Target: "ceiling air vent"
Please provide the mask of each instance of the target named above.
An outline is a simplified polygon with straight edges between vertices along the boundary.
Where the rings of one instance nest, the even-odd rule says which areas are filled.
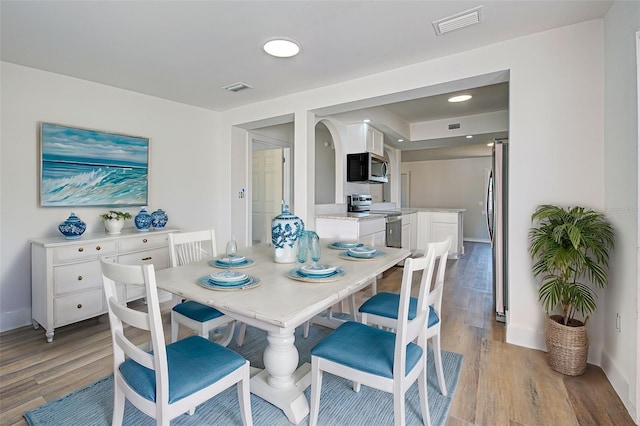
[[[478,23],[483,22],[483,6],[478,6],[478,7],[432,22],[435,31],[437,36],[443,35],[445,33]]]
[[[460,123],[452,123],[454,124],[449,124],[448,127],[449,130],[460,129]]]
[[[247,89],[253,88],[245,83],[239,82],[237,82],[223,87],[222,88],[231,92],[238,92]]]

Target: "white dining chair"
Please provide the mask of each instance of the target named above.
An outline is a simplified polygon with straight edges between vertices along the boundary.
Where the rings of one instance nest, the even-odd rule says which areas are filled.
[[[113,425],[122,425],[126,399],[146,415],[155,419],[158,425],[170,425],[170,420],[187,412],[193,415],[197,406],[236,384],[242,421],[244,425],[252,425],[252,419],[249,386],[250,363],[235,352],[200,336],[191,336],[166,346],[157,292],[154,265],[123,265],[102,259],[101,263],[104,291],[107,304],[112,338],[114,363],[114,392]],[[132,309],[118,299],[116,284],[141,285],[145,287],[147,306],[147,313]],[[125,333],[124,325],[150,332],[151,345],[150,352],[140,349]]]
[[[436,243],[430,243],[426,255],[431,251],[438,266],[435,278],[423,274],[420,284],[418,298],[410,297],[409,316],[410,320],[415,314],[417,305],[422,305],[424,299],[429,307],[428,323],[425,332],[425,345],[422,349],[427,350],[426,343],[430,340],[432,341],[433,351],[438,381],[441,394],[446,396],[447,392],[442,363],[441,346],[441,322],[442,315],[441,308],[442,304],[443,288],[447,259],[451,241],[449,236],[446,240]],[[371,324],[393,329],[397,320],[400,295],[396,293],[382,292],[369,299],[360,306],[361,321],[366,324]]]
[[[232,339],[234,334],[236,323],[233,319],[214,308],[195,301],[181,301],[171,309],[171,330],[172,342],[177,342],[180,324],[195,331],[201,337],[209,338],[210,332],[226,326],[224,334],[216,341],[226,347]],[[175,267],[207,259],[213,259],[217,256],[215,230],[208,230],[174,233],[169,234],[170,267]],[[247,325],[241,323],[237,338],[237,346],[242,346]]]
[[[399,317],[393,325],[396,333],[365,324],[351,321],[344,323],[311,350],[311,388],[309,425],[315,426],[318,422],[321,388],[323,372],[327,372],[353,381],[354,391],[360,391],[360,384],[393,394],[393,402],[394,422],[396,426],[405,426],[405,393],[417,379],[422,418],[425,424],[430,425],[429,409],[427,402],[426,367],[425,335],[424,331],[429,311],[426,299],[417,304],[414,318],[410,319],[408,313],[413,273],[422,270],[424,274],[432,276],[435,258],[432,251],[424,257],[405,260],[399,303]],[[417,338],[418,344],[414,343]]]

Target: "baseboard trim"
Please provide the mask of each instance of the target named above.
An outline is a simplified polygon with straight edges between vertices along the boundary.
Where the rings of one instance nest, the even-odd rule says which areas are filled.
[[[463,238],[463,241],[473,242],[480,243],[485,243],[489,244],[491,241],[488,239],[478,238],[467,237]]]
[[[636,418],[636,408],[634,402],[631,398],[629,382],[620,369],[619,370],[613,361],[606,351],[602,350],[600,352],[601,363],[600,365],[612,386],[620,398],[630,414],[632,418]]]
[[[18,310],[0,313],[0,332],[8,331],[11,330],[30,325],[32,325],[31,310],[26,308],[23,308]]]

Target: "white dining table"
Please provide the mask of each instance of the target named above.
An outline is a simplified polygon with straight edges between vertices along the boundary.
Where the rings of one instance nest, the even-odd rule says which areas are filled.
[[[251,289],[232,291],[218,291],[198,285],[198,278],[220,271],[205,261],[156,271],[157,287],[178,296],[211,306],[239,321],[266,331],[268,343],[263,355],[265,369],[252,376],[250,387],[251,392],[283,410],[290,422],[298,425],[309,413],[309,404],[303,392],[310,384],[310,363],[305,363],[298,367],[299,358],[294,335],[295,329],[340,301],[371,284],[376,277],[410,255],[409,249],[376,247],[386,255],[366,260],[345,260],[339,256],[344,251],[329,249],[330,240],[323,240],[320,264],[335,266],[344,269],[345,276],[331,282],[301,282],[288,277],[288,272],[302,265],[292,263],[284,264],[274,262],[274,249],[265,245],[254,246],[240,249],[238,254],[256,262],[250,267],[237,270],[260,279],[260,285]]]

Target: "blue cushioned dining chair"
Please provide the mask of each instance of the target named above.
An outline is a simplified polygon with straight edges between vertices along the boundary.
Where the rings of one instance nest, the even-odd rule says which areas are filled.
[[[355,391],[359,391],[361,384],[393,394],[394,423],[398,426],[405,425],[405,393],[417,379],[420,401],[421,411],[424,424],[430,425],[430,419],[427,401],[426,373],[425,330],[429,310],[426,300],[416,305],[415,315],[409,320],[409,304],[413,272],[422,270],[424,274],[432,276],[435,258],[432,250],[424,257],[405,260],[399,303],[400,316],[393,325],[395,333],[358,322],[349,321],[341,325],[311,350],[311,388],[309,425],[314,426],[318,423],[322,377],[324,371],[353,381]],[[412,342],[417,339],[418,344]]]
[[[209,333],[226,325],[225,333],[216,341],[226,347],[233,337],[236,322],[230,317],[212,307],[207,306],[195,301],[184,301],[175,305],[171,312],[171,327],[172,343],[178,340],[179,324],[196,331],[199,336],[209,338]],[[174,267],[200,261],[206,259],[212,259],[216,257],[216,246],[215,229],[199,231],[175,233],[169,234],[170,263]],[[247,325],[241,324],[237,339],[238,346],[242,346]]]
[[[434,280],[432,276],[423,273],[417,298],[411,296],[409,308],[409,320],[415,316],[416,306],[421,305],[425,299],[429,310],[428,323],[426,329],[425,343],[431,339],[433,343],[433,351],[439,387],[442,395],[447,395],[442,363],[440,334],[441,326],[441,311],[443,288],[447,257],[450,244],[450,237],[443,241],[429,244],[428,251],[432,251],[438,266]],[[371,324],[393,329],[397,320],[400,295],[396,293],[381,292],[367,300],[359,309],[361,316],[361,321],[366,324]],[[426,354],[426,344],[423,348]]]
[[[252,425],[252,420],[249,387],[250,366],[248,361],[233,351],[200,336],[191,336],[166,346],[153,265],[122,265],[103,259],[101,263],[103,282],[111,329],[114,361],[114,394],[113,425],[122,425],[126,399],[142,412],[155,419],[158,425],[170,425],[170,420],[187,412],[194,414],[196,407],[235,384],[237,388],[241,417],[244,425]],[[116,283],[130,285],[144,285],[146,293],[147,312],[136,311],[118,300]],[[151,341],[150,352],[146,352],[129,339],[125,333],[123,324],[149,332]]]

